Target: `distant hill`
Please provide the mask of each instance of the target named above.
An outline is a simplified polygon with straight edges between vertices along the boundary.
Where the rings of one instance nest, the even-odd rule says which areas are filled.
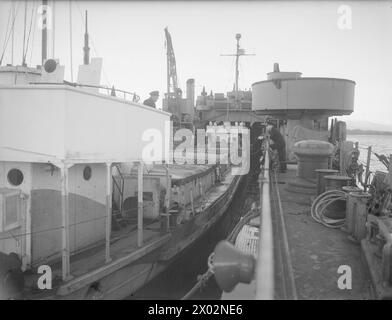
[[[349,134],[356,135],[392,135],[392,131],[385,131],[369,130],[351,129],[347,129],[347,133]]]
[[[347,126],[347,129],[352,130],[362,130],[366,131],[385,132],[392,132],[392,122],[390,125],[384,124],[374,123],[369,121],[363,120],[355,120],[351,119],[347,118],[349,119],[341,119],[346,122]],[[362,133],[365,134],[373,134],[371,133]],[[382,133],[380,134],[384,134],[386,133]]]

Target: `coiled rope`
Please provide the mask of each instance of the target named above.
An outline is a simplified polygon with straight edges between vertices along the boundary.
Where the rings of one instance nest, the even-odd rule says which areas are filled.
[[[323,193],[318,196],[313,202],[311,208],[311,215],[314,220],[319,223],[329,228],[340,228],[345,224],[345,219],[336,219],[330,218],[325,216],[325,211],[328,206],[332,203],[336,201],[342,200],[346,200],[347,195],[344,191],[338,190],[331,190]]]

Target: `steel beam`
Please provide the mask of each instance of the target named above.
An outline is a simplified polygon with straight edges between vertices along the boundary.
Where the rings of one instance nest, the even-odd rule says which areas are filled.
[[[105,247],[105,259],[106,263],[110,262],[111,261],[110,252],[110,244],[111,232],[112,210],[112,164],[110,163],[106,163],[106,222],[105,227],[106,225]]]

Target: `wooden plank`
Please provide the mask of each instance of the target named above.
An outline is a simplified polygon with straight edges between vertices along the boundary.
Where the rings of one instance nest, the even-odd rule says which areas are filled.
[[[121,258],[115,260],[110,263],[105,265],[79,277],[75,278],[67,283],[59,287],[57,294],[63,296],[69,294],[86,286],[124,267],[149,253],[154,250],[160,247],[170,240],[172,234],[166,234],[160,238],[150,243],[139,249],[137,249],[133,252]]]

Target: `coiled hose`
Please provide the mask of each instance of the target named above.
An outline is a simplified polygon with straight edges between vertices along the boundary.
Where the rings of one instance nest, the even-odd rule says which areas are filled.
[[[319,195],[313,202],[311,208],[311,215],[314,220],[319,223],[329,228],[340,228],[345,224],[345,219],[336,219],[325,217],[324,213],[327,207],[332,203],[336,201],[342,200],[346,200],[347,195],[344,191],[338,190],[329,190]]]

